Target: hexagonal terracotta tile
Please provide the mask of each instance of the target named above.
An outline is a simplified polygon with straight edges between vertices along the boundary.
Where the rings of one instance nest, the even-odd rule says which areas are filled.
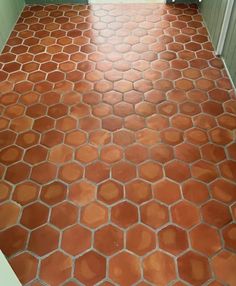
[[[199,149],[195,146],[187,143],[182,143],[175,147],[175,150],[176,158],[185,162],[190,163],[196,161],[201,158],[201,157]]]
[[[47,162],[45,162],[33,167],[31,174],[31,179],[37,182],[38,183],[43,184],[47,183],[51,181],[56,177],[56,173],[57,169],[55,165]]]
[[[77,160],[83,163],[88,163],[96,160],[98,156],[98,153],[97,148],[94,147],[89,145],[84,145],[80,147],[79,147],[76,152],[75,155],[76,160]]]
[[[232,133],[228,130],[219,127],[215,127],[217,128],[211,130],[209,133],[211,139],[213,143],[220,145],[226,145],[232,141]]]
[[[231,224],[227,226],[226,227],[222,232],[225,243],[225,247],[233,251],[235,251],[236,247],[235,241],[236,241],[235,233],[236,231],[236,224],[234,223],[235,224]]]
[[[152,283],[162,285],[166,285],[170,282],[174,280],[175,280],[176,276],[175,264],[173,258],[170,256],[164,253],[159,251],[156,251],[144,258],[143,265],[144,277],[149,281]]]
[[[24,250],[26,246],[26,242],[28,237],[28,233],[26,230],[19,226],[13,226],[5,230],[0,233],[0,247],[2,251],[6,256],[10,256],[13,255],[18,252]]]
[[[122,149],[115,145],[108,145],[110,146],[105,146],[105,147],[101,149],[101,154],[100,152],[101,160],[109,164],[114,163],[121,160],[122,158]]]
[[[163,174],[162,167],[157,163],[150,161],[143,164],[139,167],[139,173],[140,177],[148,181],[153,182],[154,182],[162,178]]]
[[[9,165],[16,162],[21,160],[22,156],[22,151],[19,147],[15,146],[10,146],[4,149],[5,150],[0,151],[0,162],[5,165]]]
[[[234,171],[236,166],[236,162],[235,162],[232,160],[227,160],[223,162],[220,165],[220,169],[222,176],[232,181],[233,182],[235,182],[236,178],[235,172]]]
[[[124,124],[125,128],[129,129],[130,130],[136,131],[141,129],[144,128],[145,124],[144,118],[138,115],[130,115],[126,117],[125,116]]]
[[[56,130],[50,130],[42,134],[41,144],[42,144],[48,147],[52,147],[57,145],[61,143],[62,143],[64,135],[60,132]]]
[[[111,180],[107,180],[99,185],[97,192],[97,198],[107,204],[112,204],[122,199],[123,197],[123,189],[122,185],[121,185],[116,182]]]
[[[101,162],[96,162],[91,164],[86,167],[85,174],[86,178],[93,182],[98,183],[108,178],[109,176],[109,166],[108,166]]]
[[[35,120],[34,123],[33,128],[34,130],[39,132],[41,133],[49,130],[53,128],[54,126],[54,120],[51,118],[45,116]]]
[[[128,161],[132,162],[137,164],[142,162],[146,160],[148,157],[148,149],[145,147],[137,144],[133,144],[129,146],[128,146],[125,151],[125,156]]]
[[[10,185],[4,182],[1,182],[0,185],[0,202],[3,202],[9,198],[11,192],[11,188],[12,189]]]
[[[113,133],[113,142],[118,145],[125,146],[127,146],[131,144],[135,141],[134,134],[132,131],[124,130],[120,130]]]
[[[29,282],[34,279],[37,273],[38,264],[38,260],[35,257],[28,253],[24,252],[20,254],[16,256],[15,256],[9,260],[9,262],[12,268],[16,274],[21,283],[25,284]]]
[[[16,224],[17,221],[19,216],[20,210],[19,206],[18,205],[11,202],[5,202],[7,203],[3,203],[0,207],[0,228],[1,230],[5,228],[9,227],[15,224]]]
[[[88,226],[88,227],[95,228],[107,222],[108,218],[108,212],[107,208],[100,204],[96,202],[93,202],[83,207],[81,211],[81,215],[80,219],[81,223],[82,223]]]
[[[9,130],[5,130],[1,132],[0,131],[1,138],[0,143],[0,147],[3,148],[8,146],[14,143],[16,136],[17,135],[13,132]]]
[[[236,256],[233,252],[223,251],[218,254],[212,259],[212,267],[217,279],[218,279],[224,283],[231,285],[234,285],[235,281],[236,281],[234,273],[234,271],[236,264]]]
[[[208,183],[212,181],[217,178],[218,174],[217,169],[214,164],[201,160],[192,165],[192,170],[191,170],[193,177],[201,181]]]
[[[63,117],[59,119],[57,119],[56,124],[56,129],[63,132],[69,132],[77,127],[77,121],[73,118],[69,116],[64,116],[66,117]]]
[[[48,208],[44,205],[40,203],[36,202],[27,206],[23,209],[23,211],[20,222],[21,224],[30,229],[33,229],[42,225],[47,222],[49,212]]]
[[[174,255],[177,255],[184,251],[188,248],[188,243],[187,234],[185,231],[178,227],[172,225],[168,225],[168,226],[162,229],[158,234],[158,239],[160,248]]]
[[[76,223],[78,219],[78,208],[72,204],[66,201],[62,203],[53,207],[51,211],[50,222],[54,225],[60,229],[66,228],[67,227]]]
[[[76,147],[81,145],[86,142],[86,133],[82,132],[84,131],[77,130],[76,131],[72,131],[66,134],[65,139],[65,143],[73,147]]]
[[[194,179],[190,179],[184,183],[182,187],[182,190],[184,198],[187,200],[197,204],[201,204],[208,200],[209,199],[209,195],[207,185],[198,181]]]
[[[161,163],[165,163],[171,160],[174,156],[173,152],[173,148],[165,144],[158,144],[150,149],[150,153],[151,159],[155,160]]]
[[[127,202],[122,202],[112,207],[111,214],[111,219],[113,222],[114,223],[121,227],[126,228],[133,224],[137,222],[138,218],[138,212],[137,208],[133,205]]]
[[[17,185],[15,188],[12,198],[13,200],[22,205],[24,205],[34,201],[37,199],[40,187],[34,183],[30,182],[27,181]]]
[[[90,248],[91,244],[91,232],[87,229],[79,225],[76,225],[69,228],[68,228],[63,232],[61,246],[63,250],[70,254],[74,256],[79,254],[85,251]]]
[[[201,211],[204,221],[211,225],[213,225],[219,228],[225,225],[231,221],[232,219],[230,212],[228,207],[218,201],[210,200],[203,205]]]
[[[43,185],[40,196],[41,200],[50,205],[52,205],[60,202],[64,200],[66,195],[66,186],[60,182],[54,182],[48,185],[44,186]]]
[[[150,201],[141,207],[141,221],[145,224],[146,224],[155,229],[163,225],[168,222],[169,218],[168,212],[167,208],[163,205],[162,205],[155,201]]]
[[[178,203],[171,208],[172,221],[184,228],[190,228],[195,225],[199,223],[200,219],[200,212],[198,208],[192,204],[188,202],[183,200]],[[186,213],[188,213],[188,216],[186,216]]]
[[[230,159],[235,159],[236,157],[236,153],[235,149],[236,145],[235,143],[233,143],[229,145],[227,149],[230,157],[232,158]]]
[[[136,175],[136,170],[135,166],[123,161],[121,161],[112,167],[112,177],[117,180],[123,182],[127,182],[134,178]]]
[[[219,234],[216,229],[207,225],[203,224],[200,224],[190,231],[190,237],[192,248],[208,256],[211,256],[221,249],[221,242]]]
[[[109,116],[103,119],[102,120],[102,128],[106,130],[114,132],[115,131],[121,129],[122,125],[122,119],[118,117],[114,116]]]
[[[136,138],[137,140],[140,144],[149,146],[161,141],[160,135],[158,131],[150,129],[145,128],[136,132]]]
[[[91,132],[90,131],[89,137],[89,141],[93,144],[97,146],[106,145],[104,144],[109,144],[111,140],[111,133],[105,130],[101,129],[102,130],[95,130]]]
[[[21,182],[27,179],[29,175],[30,171],[30,167],[24,163],[20,162],[15,164],[8,167],[8,168],[6,172],[5,179],[10,182],[14,184]]]
[[[106,272],[106,259],[102,256],[96,252],[92,251],[90,251],[76,259],[75,264],[75,276],[81,283],[89,285],[93,285],[99,282],[105,278]]]
[[[59,251],[55,252],[49,256],[43,259],[41,263],[39,277],[44,281],[52,285],[60,284],[64,282],[69,278],[71,277],[72,269],[72,260],[70,257]],[[57,275],[54,274],[57,273]]]
[[[135,253],[140,256],[144,255],[152,250],[156,247],[156,240],[155,233],[148,228],[142,225],[137,225],[132,228],[130,228],[127,232],[126,241],[126,245],[127,249]],[[139,239],[138,240],[135,238],[139,237]]]
[[[78,164],[74,162],[70,163],[68,163],[61,166],[59,170],[59,175],[60,179],[67,183],[71,183],[74,182],[82,177],[83,173],[83,168]]]
[[[61,145],[54,146],[50,151],[48,160],[56,164],[61,164],[71,160],[73,155],[73,150],[69,147],[65,145],[61,144]]]
[[[181,278],[185,281],[193,285],[201,285],[205,283],[211,278],[211,275],[207,258],[194,252],[190,251],[178,258],[177,263],[178,261],[178,269],[180,277]],[[197,266],[198,271],[195,272],[194,269],[196,269]]]
[[[166,164],[165,168],[166,176],[175,181],[180,183],[186,180],[190,177],[190,174],[189,165],[183,162],[175,160],[174,160],[167,164]]]
[[[59,232],[52,228],[52,227],[45,225],[33,231],[30,235],[28,249],[34,253],[40,256],[42,256],[51,252],[57,248],[58,246],[59,236]]]
[[[24,158],[24,161],[29,163],[33,165],[44,161],[46,160],[48,152],[47,149],[39,145],[38,146],[34,146],[26,151]]]
[[[177,201],[181,198],[180,190],[180,186],[177,184],[167,179],[162,179],[164,180],[160,181],[153,186],[153,189],[155,198],[167,204],[172,204]]]
[[[139,179],[137,179],[127,184],[125,188],[126,196],[126,198],[134,202],[135,203],[140,204],[151,199],[152,198],[151,185],[148,183]]]
[[[95,186],[85,181],[81,181],[77,183],[73,183],[70,187],[68,197],[69,199],[78,205],[82,205],[81,206],[85,205],[89,203],[95,199]]]
[[[219,201],[230,204],[234,202],[236,199],[236,185],[223,179],[219,178],[220,179],[216,179],[210,186],[211,193],[213,197],[214,198]]]
[[[115,256],[110,259],[109,264],[109,276],[111,280],[120,285],[122,285],[126,286],[135,284],[140,278],[141,277],[140,268],[140,262],[139,258],[127,252],[121,252]]]
[[[117,252],[123,248],[123,232],[119,229],[111,225],[107,225],[102,227],[95,232],[94,239],[94,247],[103,254],[106,255],[111,255]]]

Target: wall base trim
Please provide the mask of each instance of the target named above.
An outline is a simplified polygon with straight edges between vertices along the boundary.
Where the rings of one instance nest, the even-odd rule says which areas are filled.
[[[220,56],[221,60],[222,59],[224,66],[224,67],[229,78],[235,92],[236,92],[236,87],[230,73],[227,66],[225,61],[223,57]]]
[[[6,45],[9,38],[14,28],[20,17],[22,12],[23,12],[25,5],[24,5],[20,8],[22,9],[18,12],[18,16],[15,20],[14,24],[12,26],[10,31],[9,32],[7,37],[4,37],[4,39],[2,39],[2,43],[0,45],[0,55],[4,49],[5,45]]]

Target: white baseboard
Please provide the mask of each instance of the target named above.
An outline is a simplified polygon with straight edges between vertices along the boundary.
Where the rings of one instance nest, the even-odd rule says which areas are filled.
[[[165,0],[88,0],[89,4],[116,4],[114,3],[119,4],[130,4],[141,3],[139,4],[143,3],[145,4],[146,3],[165,3]]]
[[[22,286],[22,285],[19,281],[14,272],[8,263],[8,262],[2,252],[0,250],[0,271],[1,275],[0,280],[0,285],[3,286]]]
[[[235,92],[236,92],[236,87],[233,80],[229,71],[226,63],[223,57],[221,57],[222,60],[226,71],[232,85]]]

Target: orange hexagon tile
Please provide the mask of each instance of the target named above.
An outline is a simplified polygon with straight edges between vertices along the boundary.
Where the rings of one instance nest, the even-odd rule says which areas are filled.
[[[224,203],[230,204],[234,202],[235,200],[235,188],[236,188],[235,184],[232,183],[223,179],[216,179],[210,186],[211,193],[213,197],[213,198]]]
[[[227,206],[220,202],[214,200],[210,200],[203,205],[201,210],[203,218],[204,221],[209,224],[215,226],[219,228],[222,227],[230,222],[232,219],[229,208]]]
[[[34,201],[37,200],[39,192],[40,187],[36,184],[35,183],[26,181],[19,184],[15,187],[13,194],[12,199],[21,205],[24,205]]]
[[[76,223],[78,219],[78,208],[72,204],[68,202],[61,202],[63,203],[59,204],[52,208],[51,212],[50,221],[50,222],[58,228],[61,229],[65,228]]]
[[[236,224],[234,223],[235,224],[231,224],[227,226],[226,227],[222,232],[224,239],[225,243],[225,247],[228,249],[235,251],[236,247],[235,246],[235,236]]]
[[[126,245],[127,249],[140,256],[144,255],[154,249],[155,249],[156,245],[156,239],[155,234],[153,231],[146,227],[142,225],[137,225],[127,231],[127,238]],[[140,237],[139,241],[135,238]]]
[[[189,283],[194,284],[192,285],[197,284],[201,285],[207,281],[211,278],[211,275],[207,258],[194,252],[190,251],[178,258],[178,267],[180,278]],[[196,265],[200,265],[199,266],[203,270],[199,273],[194,272],[193,269],[195,269]]]
[[[5,202],[7,203],[3,203],[0,207],[0,212],[1,216],[0,223],[0,228],[1,230],[8,227],[12,226],[12,225],[16,224],[17,220],[18,220],[20,209],[17,204],[15,204],[12,202]]]
[[[123,248],[124,247],[123,238],[123,233],[121,230],[114,226],[110,225],[106,225],[96,231],[94,237],[95,240],[94,247],[103,254],[106,255],[111,255],[117,252]]]
[[[112,257],[109,262],[109,276],[112,281],[121,285],[131,285],[135,283],[139,280],[141,276],[140,269],[140,260],[138,257],[131,254],[127,252],[122,252]]]
[[[159,247],[167,252],[171,253],[172,254],[177,255],[184,251],[188,248],[188,244],[187,233],[182,229],[173,225],[168,225],[168,226],[164,228],[159,232],[158,233],[158,237]]]
[[[203,224],[198,224],[195,228],[191,230],[190,235],[191,244],[193,248],[194,249],[200,252],[209,256],[211,256],[221,249],[221,243],[219,234],[216,229],[207,225]]]
[[[79,254],[85,251],[90,248],[91,244],[91,232],[87,229],[79,225],[75,225],[65,230],[63,233],[61,246],[63,250],[69,254],[74,255],[74,256]],[[79,241],[80,243],[77,242]]]
[[[125,188],[126,196],[126,198],[133,202],[137,204],[141,204],[146,201],[150,200],[152,198],[152,194],[151,185],[148,183],[142,180],[138,179],[135,180],[127,184]]]
[[[60,202],[64,200],[66,195],[66,186],[60,182],[53,182],[43,187],[41,191],[40,197],[43,202],[49,205],[52,205]]]
[[[97,191],[97,199],[107,204],[112,204],[122,199],[123,197],[123,189],[122,185],[121,185],[116,182],[111,180],[107,180],[99,185]]]
[[[97,283],[104,279],[106,275],[106,259],[95,251],[89,251],[84,254],[78,258],[75,262],[75,276],[80,282],[88,285],[92,285]]]
[[[143,262],[144,277],[150,282],[156,284],[165,285],[174,280],[175,280],[176,276],[175,264],[173,258],[170,256],[164,253],[159,251],[156,251],[146,256]],[[159,267],[155,267],[156,264]]]
[[[72,184],[71,185],[69,189],[68,196],[69,200],[73,201],[76,204],[82,206],[87,204],[94,200],[95,200],[95,186],[92,184],[85,181],[80,181],[80,182]]]
[[[177,201],[181,198],[180,188],[179,185],[169,180],[165,179],[160,181],[153,186],[154,195],[156,199],[164,203],[168,204],[172,204]]]
[[[30,229],[33,229],[42,225],[46,223],[48,218],[49,211],[47,207],[44,205],[38,202],[36,202],[34,203],[29,205],[24,208],[21,218],[21,224]]]
[[[10,259],[9,261],[12,268],[16,274],[20,281],[20,282],[24,284],[29,282],[36,277],[38,266],[38,262],[37,258],[30,254],[26,252],[22,252],[22,253]]]
[[[151,201],[146,204],[144,204],[141,208],[141,221],[145,224],[155,229],[156,228],[160,227],[169,221],[169,216],[167,208],[163,205],[155,201]]]
[[[127,202],[124,202],[122,203],[117,204],[112,208],[111,213],[111,221],[117,225],[123,228],[126,228],[135,223],[138,221],[138,212],[137,207]]]
[[[0,237],[0,246],[2,251],[6,256],[10,256],[15,254],[20,251],[25,249],[26,243],[28,236],[28,232],[23,228],[19,226],[13,226],[1,232]],[[6,243],[7,240],[10,243]]]
[[[31,233],[30,236],[29,242],[28,249],[34,253],[40,256],[42,256],[51,252],[56,249],[57,249],[58,245],[59,236],[59,232],[49,226],[43,226],[39,228],[38,228]],[[43,240],[43,243],[40,242]]]
[[[172,206],[171,211],[172,219],[175,223],[184,228],[190,228],[200,222],[200,213],[199,208],[188,202],[183,200]],[[186,213],[188,213],[188,216],[186,216]]]
[[[59,284],[64,282],[69,278],[71,277],[72,267],[72,261],[70,257],[59,251],[57,251],[48,256],[44,259],[43,259],[41,264],[40,269],[39,277],[48,283],[53,285],[54,284]],[[53,275],[56,271],[57,275]]]
[[[80,221],[85,225],[92,228],[95,228],[107,222],[108,218],[108,212],[107,208],[102,205],[101,204],[96,202],[92,202],[86,206],[85,205],[81,211],[81,216]]]

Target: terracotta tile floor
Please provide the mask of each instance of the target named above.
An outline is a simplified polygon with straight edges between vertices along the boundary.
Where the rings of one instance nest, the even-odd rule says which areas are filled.
[[[149,5],[39,6],[26,7],[9,40],[0,59],[0,113],[0,175],[2,179],[0,187],[0,246],[23,285],[39,286],[44,285],[56,286],[95,285],[156,285],[160,286],[171,285],[236,285],[236,183],[236,145],[235,140],[236,118],[236,101],[221,60],[215,56],[201,17],[194,6]]]

